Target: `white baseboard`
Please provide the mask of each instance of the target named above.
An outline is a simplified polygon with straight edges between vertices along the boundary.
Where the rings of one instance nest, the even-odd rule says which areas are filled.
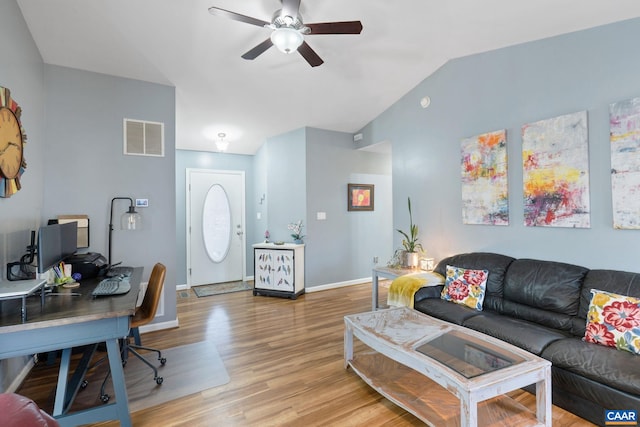
[[[178,319],[166,322],[155,323],[142,326],[139,329],[140,333],[151,332],[155,331],[168,329],[175,328],[179,327],[179,322]]]
[[[191,289],[191,286],[187,284],[181,284],[176,286],[176,291],[187,290]],[[243,281],[252,281],[254,280],[254,276],[247,276],[243,278]]]
[[[20,373],[16,376],[10,384],[5,392],[10,393],[15,393],[22,384],[32,369],[35,365],[34,357],[30,357],[28,361],[22,369]]]
[[[364,278],[351,280],[349,281],[339,282],[316,286],[305,288],[305,292],[314,292],[321,291],[338,288],[355,285],[371,282],[371,277],[366,277]],[[183,284],[181,285],[177,285],[176,288],[177,291],[183,290],[187,290],[191,288],[188,284]],[[245,281],[250,281],[254,280],[254,276],[247,276]]]
[[[371,277],[367,277],[365,278],[357,279],[341,282],[339,282],[305,288],[306,293],[322,291],[326,290],[339,288],[349,286],[357,285],[365,283],[371,282]]]

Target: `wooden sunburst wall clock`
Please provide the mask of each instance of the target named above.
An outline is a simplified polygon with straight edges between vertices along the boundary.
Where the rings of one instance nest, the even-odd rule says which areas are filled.
[[[20,178],[26,168],[26,163],[24,157],[23,149],[26,142],[26,135],[20,120],[22,110],[15,100],[11,99],[10,90],[0,86],[0,197],[7,198],[19,191],[21,187]]]

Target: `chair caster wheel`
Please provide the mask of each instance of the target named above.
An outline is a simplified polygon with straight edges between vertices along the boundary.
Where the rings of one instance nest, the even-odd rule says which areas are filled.
[[[156,383],[159,385],[161,385],[163,382],[163,377],[158,377],[156,378],[155,379]]]
[[[100,400],[104,403],[106,403],[110,400],[110,396],[108,394],[104,394],[100,396]]]
[[[80,385],[81,390],[82,389],[84,389],[88,386],[88,382],[87,380],[83,380]]]
[[[161,358],[160,361],[161,365],[165,365],[167,360],[165,359],[167,358]]]

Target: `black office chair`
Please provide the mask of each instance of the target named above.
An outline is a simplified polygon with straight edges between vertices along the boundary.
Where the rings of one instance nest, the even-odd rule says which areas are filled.
[[[166,273],[166,268],[162,263],[157,263],[154,267],[151,274],[142,304],[131,318],[129,336],[121,341],[121,357],[125,366],[130,352],[153,370],[155,382],[160,386],[163,382],[163,377],[159,376],[157,367],[152,364],[143,357],[137,350],[144,350],[158,353],[158,359],[163,366],[166,362],[166,358],[163,357],[160,350],[143,346],[141,344],[139,331],[139,327],[149,323],[154,319],[161,295]],[[105,403],[109,401],[110,397],[104,390],[107,381],[110,376],[110,370],[101,387],[101,394],[100,399]],[[134,338],[134,343],[130,343],[130,338]]]

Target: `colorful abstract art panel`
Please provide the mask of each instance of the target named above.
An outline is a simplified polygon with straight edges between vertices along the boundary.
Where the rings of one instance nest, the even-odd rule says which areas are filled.
[[[462,215],[464,224],[500,225],[508,225],[509,219],[507,169],[506,130],[501,130],[464,139],[461,144],[462,203]]]
[[[524,205],[524,225],[531,226],[590,228],[589,172],[587,112],[583,111],[528,124],[522,126]]]
[[[610,135],[611,157],[611,173],[613,212],[613,226],[617,229],[640,229],[640,97],[615,103],[610,105]]]

